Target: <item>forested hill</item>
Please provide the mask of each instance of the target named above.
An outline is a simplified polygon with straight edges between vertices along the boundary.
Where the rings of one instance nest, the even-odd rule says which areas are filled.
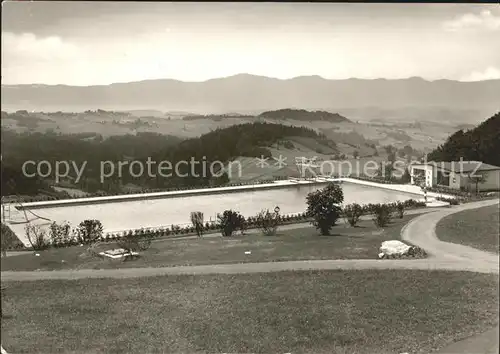
[[[326,121],[336,123],[347,122],[351,121],[337,113],[332,113],[324,111],[309,111],[301,109],[279,109],[281,110],[268,111],[261,113],[259,117],[272,119],[283,120],[289,119],[307,121]]]
[[[467,161],[479,161],[496,166],[500,166],[500,111],[490,118],[471,130],[466,131],[460,130],[450,136],[444,144],[440,146],[427,156],[429,161],[458,161],[461,157]]]
[[[288,137],[306,137],[315,139],[322,143],[335,149],[336,147],[334,142],[327,139],[323,134],[319,134],[314,130],[304,127],[290,126],[279,124],[260,122],[256,122],[237,125],[235,125],[222,129],[215,130],[198,138],[188,139],[179,144],[173,149],[169,149],[160,154],[155,156],[155,160],[184,161],[194,158],[197,162],[204,158],[208,161],[216,161],[227,162],[239,156],[254,157],[271,157],[271,152],[266,148],[279,141],[285,140]],[[206,178],[184,178],[177,183],[193,185],[209,183],[211,175]],[[154,181],[157,187],[162,187],[164,183],[170,182],[164,181]]]
[[[140,161],[146,167],[148,159],[156,162],[167,161],[174,165],[181,161],[219,161],[225,163],[240,156],[257,157],[263,156],[270,157],[269,146],[288,137],[306,137],[315,139],[335,149],[335,144],[324,136],[308,128],[268,123],[249,123],[216,130],[197,138],[182,140],[176,137],[141,132],[136,135],[114,136],[105,139],[98,134],[75,134],[69,135],[50,133],[18,133],[2,128],[2,195],[16,194],[25,195],[35,195],[40,189],[51,191],[50,185],[53,181],[53,175],[44,179],[24,177],[22,173],[23,161],[49,161],[53,167],[57,161],[75,161],[79,166],[86,161],[86,167],[84,177],[78,184],[70,186],[92,193],[100,190],[110,193],[123,193],[123,186],[129,182],[144,189],[151,189],[184,186],[200,186],[224,183],[226,179],[214,179],[211,173],[205,174],[196,168],[201,168],[201,164],[195,165],[194,174],[190,165],[179,165],[179,174],[186,174],[180,177],[150,177],[147,173],[136,178],[127,166],[123,171],[122,177],[108,178],[103,185],[100,181],[100,169],[102,161]],[[72,169],[69,176],[77,177]]]

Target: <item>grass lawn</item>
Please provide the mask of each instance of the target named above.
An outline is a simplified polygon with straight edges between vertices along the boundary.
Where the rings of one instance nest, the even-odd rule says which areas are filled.
[[[10,283],[3,300],[5,316],[2,320],[2,344],[9,352],[16,353],[184,353],[288,353],[336,353],[340,354],[426,352],[493,327],[498,323],[498,276],[463,272],[392,270],[268,272],[263,274],[192,276],[187,275],[129,279],[92,279],[77,281],[39,281]]]
[[[331,236],[320,236],[313,226],[291,229],[282,228],[276,236],[264,236],[257,232],[242,236],[238,235],[230,238],[209,236],[201,239],[166,239],[154,241],[149,249],[137,260],[125,262],[108,258],[103,259],[85,255],[85,247],[73,247],[47,250],[39,252],[40,256],[35,256],[31,251],[25,255],[2,258],[1,263],[2,270],[41,270],[91,268],[148,267],[254,262],[324,259],[373,259],[377,257],[381,242],[392,239],[400,239],[401,228],[416,215],[407,215],[402,219],[395,218],[389,226],[383,229],[377,229],[371,220],[360,220],[358,227],[351,227],[345,224],[335,225]],[[100,246],[103,250],[115,248],[116,244],[105,244]],[[251,250],[249,255],[244,253]]]
[[[498,205],[494,205],[477,209],[463,211],[449,216],[441,220],[436,227],[436,233],[439,239],[448,242],[463,244],[479,249],[490,252],[499,253],[499,209]]]

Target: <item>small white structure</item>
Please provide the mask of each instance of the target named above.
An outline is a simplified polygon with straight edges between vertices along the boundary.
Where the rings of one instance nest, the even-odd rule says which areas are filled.
[[[99,255],[107,257],[114,259],[122,258],[128,256],[135,256],[139,254],[136,252],[129,252],[122,248],[116,248],[118,249],[114,249],[105,251],[99,253]]]
[[[379,258],[381,258],[384,256],[402,256],[407,254],[411,248],[412,247],[400,241],[396,240],[389,240],[391,241],[386,241],[382,242],[380,249]]]
[[[436,162],[418,163],[410,165],[411,184],[421,185],[427,187],[441,186],[453,189],[459,189],[471,191],[475,191],[496,190],[500,189],[500,167],[483,163],[479,161],[453,161],[451,162]]]

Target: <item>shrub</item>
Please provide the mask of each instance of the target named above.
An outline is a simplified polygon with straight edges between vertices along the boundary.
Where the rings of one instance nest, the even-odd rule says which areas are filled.
[[[221,230],[222,236],[227,237],[232,236],[235,231],[242,228],[244,223],[244,218],[238,212],[231,210],[226,210],[221,214],[217,215],[219,229]]]
[[[77,229],[77,233],[78,241],[82,244],[89,244],[94,242],[100,238],[103,232],[103,228],[102,223],[98,220],[93,219],[89,219],[81,222]]]
[[[46,231],[41,229],[40,225],[32,224],[28,223],[25,227],[25,230],[27,238],[33,249],[34,250],[42,250],[47,248],[48,247],[48,243],[45,237],[46,235]]]
[[[391,209],[390,205],[384,204],[374,204],[372,206],[373,220],[376,226],[379,227],[384,227],[390,222],[391,216]]]
[[[267,210],[263,210],[256,216],[256,220],[255,222],[256,226],[260,229],[263,234],[267,236],[275,236],[280,222],[280,217],[278,213],[271,213],[268,208]]]
[[[151,244],[151,238],[145,237],[138,237],[134,235],[127,235],[117,240],[117,245],[125,250],[128,254],[124,257],[124,261],[131,260],[137,257],[137,255],[133,255],[132,252],[138,252],[147,250]]]
[[[323,189],[312,192],[307,195],[307,205],[308,203],[307,215],[313,218],[312,224],[320,231],[322,235],[329,235],[332,227],[335,226],[338,219],[341,213],[341,209],[340,205],[343,201],[343,193],[342,189],[338,184],[330,183]]]
[[[403,218],[405,210],[405,204],[403,202],[399,201],[398,200],[395,204],[395,208],[397,212],[399,218]]]
[[[50,226],[49,232],[51,244],[56,245],[66,244],[68,243],[70,239],[70,235],[71,227],[69,223],[65,222],[58,224],[54,221]]]
[[[204,216],[202,212],[197,211],[195,212],[191,212],[191,221],[193,224],[195,230],[198,237],[201,237],[203,234],[203,226]]]
[[[460,204],[458,199],[457,198],[453,198],[437,197],[436,200],[440,201],[447,202],[451,205],[458,205]]]
[[[427,255],[427,253],[421,248],[416,246],[412,246],[408,251],[408,256],[411,257],[425,258]]]
[[[343,214],[348,223],[353,227],[355,227],[360,218],[363,214],[363,207],[360,205],[356,203],[351,203],[353,204],[346,205],[343,209]]]

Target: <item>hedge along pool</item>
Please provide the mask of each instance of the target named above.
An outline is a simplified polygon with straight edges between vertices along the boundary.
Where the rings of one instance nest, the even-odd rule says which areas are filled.
[[[73,228],[86,219],[97,219],[101,221],[105,232],[118,232],[131,229],[163,227],[169,227],[173,224],[178,225],[190,225],[190,213],[194,211],[200,211],[204,213],[205,223],[215,219],[217,214],[229,208],[238,211],[245,217],[256,215],[262,209],[273,210],[278,205],[282,214],[303,213],[306,209],[306,197],[309,192],[322,188],[325,184],[308,185],[304,184],[271,189],[175,197],[89,204],[37,208],[32,210],[39,216],[58,222],[68,221]],[[341,184],[344,194],[344,204],[355,203],[363,204],[374,203],[385,203],[422,198],[418,195],[345,182]],[[24,224],[10,225],[17,234],[24,234]],[[48,225],[47,221],[39,219],[41,224]]]

